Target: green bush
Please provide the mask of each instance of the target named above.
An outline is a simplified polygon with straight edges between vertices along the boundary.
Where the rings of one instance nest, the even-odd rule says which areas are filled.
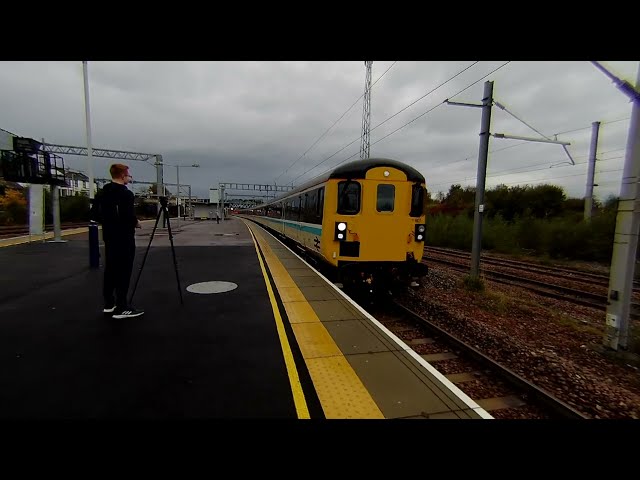
[[[482,246],[483,250],[512,254],[533,254],[549,259],[562,259],[610,262],[612,253],[616,214],[614,210],[603,210],[595,212],[590,223],[585,222],[581,213],[569,211],[564,215],[546,219],[529,216],[516,217],[510,222],[497,215],[493,218],[484,218]],[[473,219],[464,215],[452,216],[440,214],[427,219],[426,245],[454,248],[470,251],[472,243]]]
[[[473,220],[466,217],[465,215],[451,216],[440,214],[427,219],[426,239],[426,245],[456,248],[464,250],[471,250]]]
[[[482,248],[502,253],[515,253],[520,250],[518,244],[516,236],[517,230],[513,225],[504,220],[500,215],[496,215],[493,219],[487,219],[483,220]]]
[[[519,249],[539,254],[545,253],[543,245],[544,241],[543,236],[544,228],[542,224],[542,221],[531,217],[525,217],[523,218],[518,218],[514,224],[515,234],[515,239],[519,248]]]
[[[84,195],[78,195],[74,196],[60,197],[60,208],[61,222],[78,222],[89,221],[89,210],[90,208],[89,197]]]

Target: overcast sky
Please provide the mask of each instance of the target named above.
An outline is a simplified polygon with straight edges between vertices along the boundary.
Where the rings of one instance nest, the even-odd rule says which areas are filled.
[[[200,164],[200,168],[180,168],[180,184],[191,184],[193,194],[208,197],[208,190],[221,182],[299,184],[341,163],[359,159],[365,73],[363,61],[260,62],[88,62],[93,147],[162,154],[166,164]],[[546,136],[560,133],[557,139],[572,143],[568,148],[577,165],[567,165],[569,159],[560,145],[491,138],[486,186],[552,183],[563,187],[568,197],[584,197],[592,121],[601,121],[594,194],[603,201],[610,193],[618,196],[628,133],[631,102],[604,74],[588,61],[487,61],[415,62],[390,60],[373,62],[371,101],[371,156],[391,158],[410,164],[422,172],[433,195],[447,191],[452,183],[475,186],[478,155],[481,109],[442,104],[446,98],[459,102],[481,103],[485,80],[494,81],[494,98],[510,112]],[[82,62],[0,62],[0,129],[55,144],[86,146]],[[541,138],[536,132],[506,112],[494,106],[490,132]],[[604,61],[600,62],[626,81],[635,84],[638,61]],[[128,160],[135,181],[155,181],[155,168],[149,163]],[[95,177],[107,177],[111,159],[94,158]],[[87,157],[64,156],[65,165],[87,172]],[[176,168],[165,166],[165,182],[176,182]]]

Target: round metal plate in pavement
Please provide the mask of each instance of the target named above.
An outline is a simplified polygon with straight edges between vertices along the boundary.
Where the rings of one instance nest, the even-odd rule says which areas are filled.
[[[211,294],[228,292],[237,288],[237,284],[231,282],[219,281],[210,281],[206,282],[203,282],[190,285],[187,287],[187,291],[198,294]]]

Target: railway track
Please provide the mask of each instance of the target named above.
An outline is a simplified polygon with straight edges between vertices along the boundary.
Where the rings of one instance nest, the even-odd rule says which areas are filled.
[[[0,226],[0,238],[4,238],[8,237],[28,235],[29,233],[29,226]],[[84,227],[88,227],[88,222],[67,222],[60,225],[62,230],[74,228]],[[55,230],[53,224],[46,224],[43,232],[51,232]]]
[[[361,305],[366,309],[447,378],[495,418],[507,419],[540,418],[588,418],[584,414],[495,361],[471,345],[451,334],[396,301],[383,305]]]
[[[493,281],[509,285],[519,286],[540,295],[598,309],[606,309],[607,303],[606,293],[599,294],[521,276],[502,272],[487,268],[482,268],[482,274]],[[432,256],[424,256],[423,261],[428,260],[429,263],[439,263],[461,272],[468,272],[469,266],[468,262],[462,263]],[[632,301],[630,317],[634,319],[640,319],[640,304]],[[469,261],[471,256],[439,249],[437,253],[442,253]],[[505,262],[493,260],[482,259],[484,263],[490,263],[495,266],[508,266],[512,268],[521,268],[508,265],[509,260]],[[575,277],[569,278],[560,276],[566,280],[575,281]],[[516,262],[517,265],[521,263],[528,266],[525,262]],[[638,289],[634,289],[634,293],[638,293]],[[546,276],[550,274],[545,271]],[[428,252],[427,247],[424,252]],[[552,275],[557,278],[556,274]]]
[[[539,264],[496,257],[486,254],[481,254],[482,262],[489,265],[506,266],[511,266],[523,271],[544,274],[554,273],[558,278],[562,277],[572,281],[587,282],[607,288],[609,283],[609,276],[580,270],[561,267],[539,265]],[[432,252],[463,259],[470,261],[471,254],[467,252],[444,248],[427,246],[425,249],[425,254]],[[634,292],[640,292],[640,281],[634,280]]]

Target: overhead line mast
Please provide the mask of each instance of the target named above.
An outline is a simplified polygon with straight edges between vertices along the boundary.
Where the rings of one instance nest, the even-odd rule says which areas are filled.
[[[365,159],[370,157],[370,133],[371,95],[371,79],[372,65],[373,61],[365,61],[366,70],[365,91],[363,105],[362,134],[360,152],[360,159]]]

